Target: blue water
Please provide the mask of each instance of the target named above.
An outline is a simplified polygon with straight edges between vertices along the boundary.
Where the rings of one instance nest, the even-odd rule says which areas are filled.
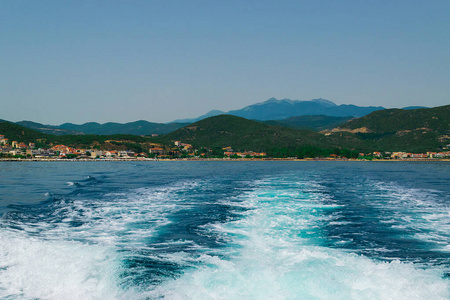
[[[24,163],[2,162],[0,176],[0,299],[450,299],[450,163],[388,162],[209,162],[30,162]]]

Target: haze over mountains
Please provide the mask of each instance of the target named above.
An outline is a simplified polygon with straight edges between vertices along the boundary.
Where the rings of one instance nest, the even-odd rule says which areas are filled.
[[[112,122],[101,124],[94,122],[90,122],[79,125],[71,123],[67,123],[60,125],[46,125],[30,121],[25,121],[17,122],[16,124],[42,132],[55,135],[78,134],[95,134],[99,135],[122,134],[144,135],[159,134],[166,134],[171,132],[186,125],[206,118],[223,114],[227,114],[253,120],[261,121],[265,121],[269,124],[301,129],[319,130],[330,129],[339,125],[352,118],[364,116],[372,112],[385,109],[384,107],[378,106],[363,107],[354,105],[337,105],[333,102],[325,99],[315,99],[307,101],[284,99],[280,100],[272,98],[264,102],[258,103],[236,110],[225,112],[218,110],[213,110],[197,118],[176,120],[168,123],[155,123],[143,120],[121,124]],[[420,107],[409,107],[403,109],[411,109]]]
[[[347,121],[336,117],[322,116],[301,116],[278,121],[273,125],[265,121],[256,121],[230,115],[222,115],[210,117],[187,125],[161,137],[142,137],[135,135],[51,135],[33,130],[14,123],[0,120],[0,133],[9,139],[27,143],[40,141],[43,146],[54,143],[80,146],[91,148],[97,145],[107,149],[114,147],[132,147],[140,152],[144,147],[138,143],[148,144],[152,142],[161,143],[171,148],[176,140],[191,144],[197,148],[219,148],[231,146],[235,149],[272,152],[277,157],[276,151],[288,151],[289,155],[297,156],[296,151],[304,150],[308,147],[315,147],[323,149],[348,149],[362,151],[400,151],[415,152],[440,151],[450,149],[450,105],[439,107],[413,110],[393,109],[379,110],[360,118],[353,118]],[[309,119],[309,124],[316,122],[316,126],[334,127],[320,132],[311,130],[304,130],[298,119]],[[336,127],[336,121],[343,122]],[[294,129],[292,123],[298,127]]]
[[[270,120],[280,120],[295,116],[314,115],[322,115],[340,117],[346,117],[350,116],[355,117],[360,117],[368,114],[374,111],[386,109],[384,107],[378,106],[361,107],[361,106],[342,104],[344,105],[337,105],[333,102],[325,99],[313,99],[308,101],[285,99],[279,100],[275,98],[270,98],[267,101],[250,105],[238,110],[233,110],[226,112],[215,110],[208,112],[208,113],[197,118],[177,120],[173,122],[186,122],[190,123],[198,121],[205,118],[222,114],[227,114],[242,117],[247,119],[263,121]]]

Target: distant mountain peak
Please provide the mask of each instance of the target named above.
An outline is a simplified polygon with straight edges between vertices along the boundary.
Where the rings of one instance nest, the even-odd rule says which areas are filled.
[[[332,101],[321,98],[317,98],[319,99],[314,99],[309,101],[317,103],[324,105],[328,107],[336,107],[337,105],[333,102]]]
[[[303,102],[312,102],[320,104],[327,107],[333,107],[337,106],[334,102],[321,98],[314,99],[310,100],[292,100],[287,98],[281,99],[280,100],[273,97],[263,102],[257,103],[254,105],[261,105],[273,103],[278,103],[276,104],[282,103],[286,103],[293,104]]]
[[[262,121],[269,120],[280,120],[295,116],[312,115],[323,115],[339,117],[348,117],[346,116],[360,117],[368,114],[374,111],[385,109],[382,107],[362,107],[354,105],[337,105],[333,102],[326,99],[320,98],[309,100],[293,100],[285,98],[280,100],[273,97],[268,100],[247,106],[237,110],[232,110],[227,112],[217,111],[213,111],[196,118],[190,119],[177,120],[173,122],[195,122],[205,118],[221,114],[228,114],[242,117],[253,120],[258,120]]]

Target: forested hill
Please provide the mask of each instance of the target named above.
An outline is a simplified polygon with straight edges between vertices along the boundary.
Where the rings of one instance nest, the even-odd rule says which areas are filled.
[[[377,111],[361,118],[352,120],[332,130],[334,135],[343,131],[351,132],[361,140],[361,144],[370,145],[370,148],[374,148],[386,151],[400,151],[417,152],[438,151],[450,149],[450,105],[432,108],[408,110],[390,109],[381,111]]]
[[[427,130],[442,133],[450,133],[450,105],[432,108],[424,108],[411,110],[391,109],[376,111],[366,116],[356,119],[354,119],[338,127],[338,128],[353,130],[365,128],[366,131],[375,133],[394,132],[409,130]]]
[[[285,119],[281,120],[277,120],[261,121],[266,124],[279,126],[292,128],[297,129],[305,129],[309,130],[320,131],[337,127],[354,118],[350,116],[346,117],[337,117],[322,115],[308,115],[304,116],[300,116],[292,117]]]
[[[263,151],[275,147],[297,147],[307,145],[322,147],[328,147],[327,138],[323,135],[314,131],[302,130],[298,130],[265,124],[240,117],[229,115],[221,115],[213,117],[207,118],[177,130],[165,136],[163,140],[167,143],[178,140],[191,144],[196,147],[223,147],[230,146],[234,148],[244,150]]]
[[[184,126],[188,125],[188,123],[155,123],[142,120],[134,122],[122,123],[109,122],[104,124],[100,124],[95,122],[91,122],[80,125],[70,123],[66,123],[59,126],[58,127],[62,129],[76,131],[86,134],[106,135],[117,134],[149,135],[156,134],[166,134]]]
[[[9,142],[15,141],[27,143],[34,142],[39,139],[46,139],[52,136],[35,130],[27,128],[5,120],[0,120],[0,134],[3,135],[11,141]]]
[[[30,121],[26,121],[16,122],[16,124],[32,129],[45,133],[56,135],[81,135],[86,134],[105,135],[124,134],[141,135],[166,134],[184,126],[188,125],[188,123],[155,123],[142,120],[138,121],[125,123],[120,123],[110,122],[102,124],[94,122],[90,122],[79,125],[70,123],[65,123],[61,125],[46,125]]]
[[[328,132],[320,133],[307,130],[301,130],[265,124],[239,117],[228,115],[220,115],[202,120],[175,131],[163,137],[164,143],[170,143],[176,140],[191,144],[197,147],[224,147],[229,146],[241,150],[267,151],[267,149],[285,147],[293,149],[306,146],[311,146],[330,149],[335,147],[353,149],[361,151],[397,151],[416,152],[439,151],[447,149],[450,143],[449,120],[449,106],[427,109],[403,110],[394,109],[374,112],[367,116],[358,119],[354,119]]]
[[[119,145],[146,148],[152,143],[160,142],[171,146],[175,140],[191,144],[196,148],[221,148],[229,146],[237,150],[266,151],[277,148],[299,149],[303,147],[315,147],[324,149],[345,148],[360,151],[397,151],[416,152],[439,151],[449,149],[450,141],[450,105],[435,108],[406,110],[392,109],[377,111],[358,119],[353,119],[329,131],[320,133],[310,130],[302,130],[266,124],[231,115],[221,115],[208,118],[186,126],[159,138],[155,139],[133,135],[70,135],[56,136],[35,131],[7,121],[0,121],[0,134],[5,135],[8,139],[26,143],[33,142],[39,147],[43,147],[53,144],[64,144],[69,146],[90,147],[95,145],[101,148],[111,148]],[[329,117],[322,118],[314,115],[318,123],[330,122]],[[295,118],[288,122],[300,124]]]
[[[58,136],[44,133],[24,127],[8,121],[0,120],[0,134],[8,138],[10,143],[13,141],[22,142],[26,144],[31,142],[36,144],[37,147],[47,148],[53,145],[59,144],[63,144],[67,146],[86,148],[90,148],[95,147],[101,149],[108,150],[112,149],[123,150],[131,149],[140,152],[144,150],[148,150],[151,140],[150,138],[132,135],[123,135],[119,134],[115,135],[66,135]]]

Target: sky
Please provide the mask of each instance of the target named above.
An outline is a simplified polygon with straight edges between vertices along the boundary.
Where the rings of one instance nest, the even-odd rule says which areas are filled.
[[[226,111],[240,108],[272,98],[302,100],[324,98],[339,104],[353,104],[363,106],[383,106],[389,108],[421,105],[432,107],[450,104],[450,1],[381,0],[353,1],[340,0],[320,1],[251,1],[195,1],[148,0],[144,1],[95,1],[1,0],[0,5],[0,119],[12,121],[28,120],[46,124],[97,122],[129,122],[139,120],[155,122],[168,122],[176,119],[196,117],[214,109]]]

